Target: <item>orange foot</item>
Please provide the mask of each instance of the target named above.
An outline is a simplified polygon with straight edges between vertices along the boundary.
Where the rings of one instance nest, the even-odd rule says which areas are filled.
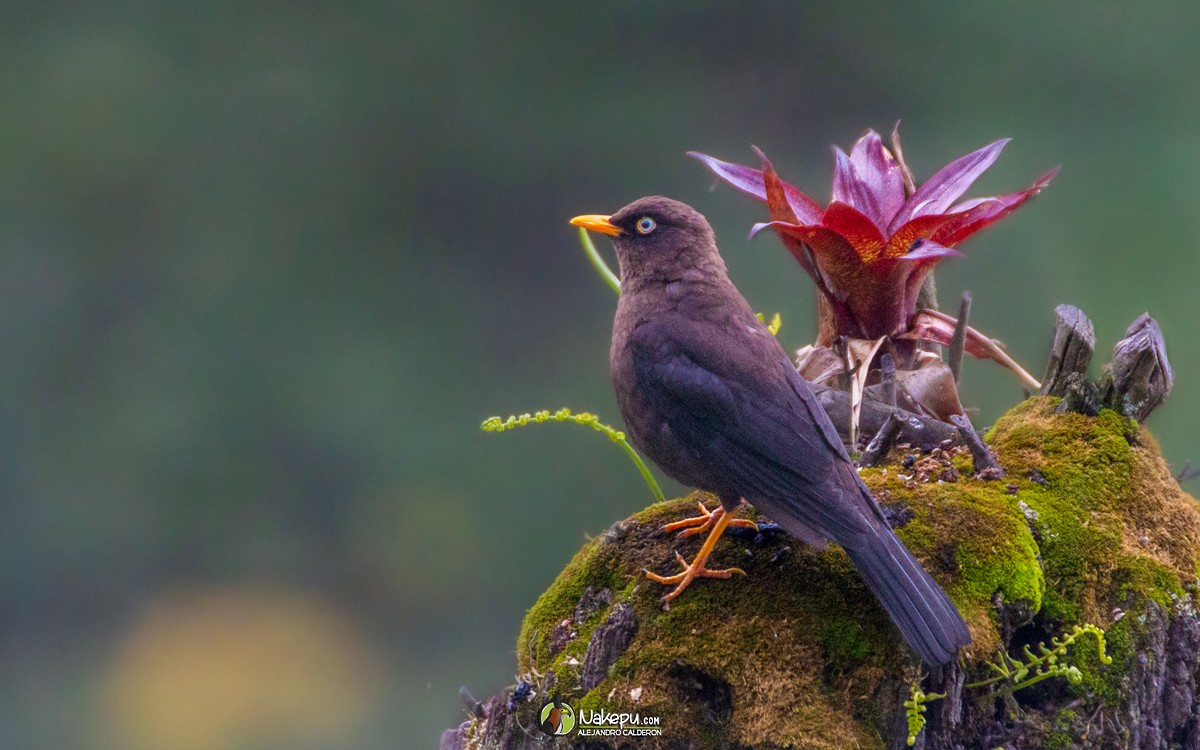
[[[701,530],[711,527],[711,531],[694,559],[690,564],[676,551],[676,559],[683,568],[683,572],[669,576],[662,576],[648,570],[644,571],[647,578],[658,583],[669,585],[675,584],[675,588],[662,597],[663,605],[669,607],[669,603],[678,596],[697,578],[716,578],[727,579],[736,574],[746,575],[744,571],[738,568],[716,570],[708,569],[706,563],[714,548],[717,541],[724,532],[735,520],[721,509],[709,513],[701,504],[705,517],[691,519]],[[684,534],[696,532],[689,528]],[[675,523],[667,525],[679,528]]]
[[[724,507],[719,504],[714,511],[709,511],[702,502],[698,504],[701,515],[666,524],[662,527],[660,531],[671,533],[681,531],[680,536],[689,536],[709,531],[726,513]],[[747,519],[735,519],[729,520],[729,526],[737,528],[751,528],[758,532],[759,528],[756,523]]]

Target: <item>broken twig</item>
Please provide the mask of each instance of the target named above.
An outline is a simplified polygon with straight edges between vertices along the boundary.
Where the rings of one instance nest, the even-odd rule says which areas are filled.
[[[903,427],[903,423],[897,411],[893,410],[886,418],[883,424],[872,438],[862,454],[859,463],[861,467],[871,467],[876,465],[887,456],[895,445]]]
[[[971,452],[974,466],[975,478],[983,480],[994,480],[1004,477],[1004,470],[999,464],[995,456],[974,429],[969,419],[964,415],[954,415],[949,418],[961,435],[963,440]]]
[[[971,292],[965,291],[961,299],[958,318],[950,341],[947,362],[956,384],[961,382],[960,372],[965,345],[972,300]]]
[[[1191,460],[1187,460],[1182,468],[1175,476],[1176,481],[1181,483],[1195,478],[1200,477],[1200,467],[1195,466]]]
[[[1190,479],[1194,479],[1198,476],[1200,476],[1200,468],[1196,467],[1195,464],[1189,461],[1183,461],[1183,467],[1179,473],[1175,475],[1175,481],[1180,482],[1188,481]]]

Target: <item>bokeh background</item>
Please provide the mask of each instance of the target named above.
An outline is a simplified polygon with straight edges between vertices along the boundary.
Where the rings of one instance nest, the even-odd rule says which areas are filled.
[[[494,437],[477,429],[485,416],[568,405],[618,419],[607,379],[607,345],[614,298],[584,262],[569,216],[610,211],[643,194],[665,193],[692,203],[712,219],[734,278],[758,310],[783,313],[785,345],[801,346],[813,334],[813,290],[774,238],[745,239],[762,212],[756,202],[714,183],[686,149],[751,162],[751,143],[766,149],[785,178],[826,199],[835,142],[847,148],[866,126],[884,131],[902,117],[906,153],[920,180],[950,159],[1005,135],[1015,140],[972,195],[1015,191],[1058,162],[1064,171],[1039,199],[962,246],[968,256],[938,271],[943,300],[974,292],[974,320],[1037,374],[1043,370],[1055,303],[1074,302],[1094,317],[1102,356],[1143,309],[1161,321],[1179,382],[1152,425],[1172,463],[1200,457],[1200,337],[1196,337],[1200,177],[1200,5],[1097,3],[626,3],[434,2],[90,3],[5,3],[0,15],[0,740],[2,748],[381,748],[434,746],[441,729],[461,721],[460,685],[483,697],[512,682],[519,618],[584,540],[651,499],[623,454],[583,428],[551,424]],[[994,366],[968,362],[964,394],[986,425],[1022,395],[1018,382]]]

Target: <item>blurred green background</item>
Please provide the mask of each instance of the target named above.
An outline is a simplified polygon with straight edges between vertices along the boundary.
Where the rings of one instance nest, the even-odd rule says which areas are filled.
[[[941,265],[942,300],[974,292],[974,320],[1037,374],[1043,370],[1055,303],[1074,302],[1095,319],[1102,362],[1128,322],[1147,309],[1162,322],[1179,382],[1152,425],[1173,465],[1200,456],[1200,339],[1196,337],[1200,176],[1200,5],[1180,3],[995,4],[503,3],[8,3],[0,15],[0,740],[2,748],[381,748],[434,746],[441,730],[462,720],[459,685],[483,697],[512,682],[519,618],[586,538],[649,503],[649,493],[622,453],[582,428],[552,424],[495,437],[477,430],[484,416],[568,405],[617,420],[606,368],[612,296],[583,261],[569,216],[613,210],[641,194],[664,193],[692,203],[712,219],[734,278],[757,309],[784,315],[783,343],[796,348],[812,336],[814,301],[809,282],[773,237],[745,238],[761,206],[713,181],[686,149],[749,163],[756,143],[791,182],[827,199],[834,142],[847,148],[866,126],[884,131],[902,117],[907,158],[921,180],[950,159],[1005,135],[1015,140],[971,196],[1018,190],[1055,163],[1065,169],[1042,197],[962,246],[968,257]],[[995,366],[969,362],[964,395],[986,425],[1021,396],[1019,383]]]

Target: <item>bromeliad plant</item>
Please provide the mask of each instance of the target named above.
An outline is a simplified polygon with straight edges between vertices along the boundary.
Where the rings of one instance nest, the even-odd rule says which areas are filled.
[[[919,370],[941,362],[916,351],[915,340],[950,345],[957,320],[933,310],[918,310],[918,293],[938,261],[961,254],[954,247],[974,233],[1009,214],[1049,184],[1058,170],[1052,169],[1026,189],[1012,194],[959,201],[975,180],[993,164],[1008,141],[1003,139],[951,162],[918,187],[904,159],[896,128],[890,152],[872,129],[857,141],[849,155],[836,146],[832,201],[824,208],[797,188],[781,180],[768,159],[760,151],[761,169],[725,162],[701,153],[691,152],[724,182],[767,203],[770,221],[754,225],[752,235],[769,228],[774,231],[812,279],[824,301],[822,329],[815,346],[801,351],[801,369],[810,380],[831,378],[829,363],[856,359],[845,351],[833,352],[835,339],[847,338],[861,361],[850,361],[855,366],[868,365],[887,339],[902,371]],[[965,350],[977,357],[994,359],[1017,372],[1029,387],[1038,383],[1011,360],[993,340],[967,326]],[[961,409],[955,397],[953,406],[920,409],[944,418]],[[919,393],[913,394],[918,407],[925,405]]]

